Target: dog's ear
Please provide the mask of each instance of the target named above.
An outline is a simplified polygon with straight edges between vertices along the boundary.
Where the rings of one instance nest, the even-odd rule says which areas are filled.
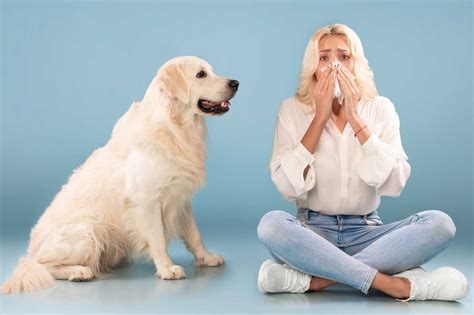
[[[187,104],[189,101],[190,85],[185,76],[179,65],[175,64],[167,66],[159,72],[158,76],[158,80],[160,88],[171,97],[175,97],[176,98],[183,103]]]

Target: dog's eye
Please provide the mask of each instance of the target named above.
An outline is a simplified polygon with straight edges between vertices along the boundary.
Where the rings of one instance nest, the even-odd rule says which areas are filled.
[[[196,78],[203,78],[207,76],[207,73],[204,71],[200,71],[196,74]]]

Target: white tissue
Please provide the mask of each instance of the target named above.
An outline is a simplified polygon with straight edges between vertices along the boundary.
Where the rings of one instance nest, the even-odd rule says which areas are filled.
[[[344,96],[339,84],[337,77],[335,81],[334,92],[334,98],[335,96],[338,100],[339,104],[343,105],[343,102]],[[342,66],[340,62],[336,61],[334,62],[333,62],[329,65],[324,66],[321,71],[324,72],[330,69],[331,66],[336,66],[334,67],[339,68]]]

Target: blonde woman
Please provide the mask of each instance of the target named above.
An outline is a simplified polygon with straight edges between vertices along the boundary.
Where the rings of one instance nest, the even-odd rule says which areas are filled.
[[[299,87],[295,96],[284,100],[279,109],[275,130],[270,168],[272,180],[284,198],[294,202],[297,208],[296,217],[278,209],[267,213],[261,219],[257,230],[259,238],[268,249],[273,259],[265,261],[259,269],[258,288],[266,293],[320,291],[336,283],[349,285],[367,294],[370,288],[379,290],[399,301],[422,300],[457,300],[467,295],[469,287],[466,277],[459,271],[451,267],[442,267],[430,272],[420,267],[446,248],[455,235],[455,224],[449,215],[439,210],[429,210],[418,212],[400,221],[384,224],[377,212],[381,196],[399,196],[412,172],[401,142],[399,117],[393,104],[389,99],[378,95],[371,70],[365,57],[361,41],[355,32],[341,23],[320,28],[311,38],[305,52]]]

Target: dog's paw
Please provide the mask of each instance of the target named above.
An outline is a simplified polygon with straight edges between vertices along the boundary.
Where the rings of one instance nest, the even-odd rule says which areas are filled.
[[[199,257],[197,257],[196,260],[195,265],[198,266],[219,266],[224,264],[224,259],[222,255],[215,254],[211,253],[207,253],[209,254]]]
[[[186,275],[182,267],[178,265],[171,265],[173,266],[159,268],[156,274],[159,278],[166,280],[185,279]]]
[[[73,270],[72,270],[70,274],[68,279],[69,281],[80,282],[87,281],[91,280],[94,276],[92,271],[91,268],[83,266],[78,266]]]

